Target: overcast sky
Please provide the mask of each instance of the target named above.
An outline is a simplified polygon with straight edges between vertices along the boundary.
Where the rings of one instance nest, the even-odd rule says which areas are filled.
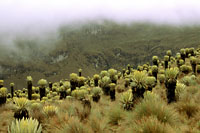
[[[59,25],[65,23],[84,21],[104,18],[105,19],[111,19],[120,22],[148,21],[156,23],[181,24],[198,24],[200,21],[200,0],[0,0],[0,37],[2,37],[5,32],[12,31],[12,34],[23,32],[29,33],[34,32],[42,31],[46,32],[46,31],[58,28]]]

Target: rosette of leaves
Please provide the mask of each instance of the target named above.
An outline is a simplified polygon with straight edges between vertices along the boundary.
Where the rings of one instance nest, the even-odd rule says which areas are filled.
[[[116,84],[117,82],[117,78],[118,80],[117,75],[117,70],[113,69],[109,69],[108,71],[111,81],[111,82]]]
[[[159,66],[158,65],[159,63],[158,56],[153,56],[152,59],[153,65]]]
[[[192,67],[185,64],[181,66],[180,69],[182,73],[187,74],[191,72],[192,71]]]
[[[81,76],[79,76],[78,79],[78,87],[84,86],[86,79],[85,77]]]
[[[123,108],[123,109],[128,110],[132,110],[133,106],[133,95],[131,91],[125,91],[127,92],[123,92],[120,99],[120,102]]]
[[[152,88],[155,87],[156,83],[156,81],[155,77],[151,76],[148,76],[146,79],[146,85],[148,86],[147,89],[147,90],[152,91]]]
[[[185,49],[186,57],[187,59],[189,56],[189,48],[187,48]]]
[[[110,77],[106,76],[104,76],[101,80],[100,85],[103,90],[103,91],[105,95],[109,95],[110,91],[110,86],[108,85],[112,82],[111,81]]]
[[[97,87],[99,83],[100,76],[97,74],[96,73],[93,77],[94,81],[94,86]]]
[[[0,106],[6,103],[7,97],[7,88],[3,87],[1,87],[0,90]]]
[[[87,90],[81,89],[77,89],[73,91],[72,92],[72,96],[75,98],[79,100],[81,100],[85,99],[86,95],[88,94]]]
[[[115,83],[111,83],[109,84],[110,88],[110,97],[111,101],[115,101],[115,90],[116,84]]]
[[[100,100],[102,92],[102,89],[99,87],[94,87],[94,89],[93,87],[91,91],[92,93],[92,98],[94,102],[98,102]]]
[[[8,133],[40,133],[42,132],[42,128],[41,123],[40,125],[37,119],[27,118],[29,119],[22,118],[21,120],[17,120],[17,119],[12,122],[10,127],[8,127]]]
[[[71,72],[70,77],[71,91],[75,90],[76,88],[77,86],[78,88],[78,75],[76,73],[72,73]]]
[[[189,53],[191,56],[195,56],[195,52],[193,47],[191,48],[189,48]]]
[[[170,59],[172,55],[172,51],[171,50],[167,50],[166,53],[167,56],[169,56],[169,60]]]
[[[110,76],[109,75],[108,71],[104,70],[100,72],[100,75],[101,79],[106,76]]]
[[[158,79],[161,84],[163,84],[165,81],[165,74],[158,74]]]
[[[167,89],[167,95],[168,103],[174,102],[175,100],[175,90],[177,81],[177,77],[179,73],[179,69],[177,68],[169,68],[171,69],[166,69],[165,74],[166,79],[165,84],[165,85]]]
[[[146,87],[147,89],[146,81],[147,73],[143,71],[135,71],[133,75],[133,80],[132,78],[133,82],[132,81],[131,85],[133,96],[137,98],[138,97],[143,97],[143,95],[145,91]]]
[[[186,85],[182,84],[184,83],[177,82],[176,88],[175,91],[176,100],[179,100],[181,93],[183,93],[186,89]]]
[[[29,101],[25,98],[14,98],[14,102],[16,106],[16,110],[14,114],[14,118],[17,119],[28,118],[29,116],[28,110],[26,109],[28,102]]]

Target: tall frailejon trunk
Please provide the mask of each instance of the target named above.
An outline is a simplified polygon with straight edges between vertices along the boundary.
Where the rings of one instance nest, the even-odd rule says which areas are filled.
[[[194,74],[196,75],[196,64],[192,64],[192,69]]]
[[[43,88],[40,87],[39,90],[40,88],[40,100],[42,100],[42,98],[46,96],[46,88],[45,87]]]
[[[110,90],[110,99],[113,101],[115,101],[115,89],[111,89],[113,90]]]
[[[166,92],[167,90],[167,95],[168,103],[175,102],[176,101],[175,96],[176,82],[177,81],[169,82],[167,80],[165,84],[167,89]]]
[[[27,81],[28,94],[28,99],[31,100],[32,100],[32,81]]]
[[[168,61],[165,61],[165,69],[169,68],[168,67]]]
[[[52,91],[53,83],[51,82],[49,82],[49,87],[50,91]]]
[[[11,98],[15,97],[14,96],[14,86],[11,86]]]

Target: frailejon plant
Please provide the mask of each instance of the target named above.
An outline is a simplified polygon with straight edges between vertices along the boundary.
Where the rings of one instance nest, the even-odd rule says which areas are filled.
[[[185,64],[181,66],[180,65],[180,69],[182,73],[187,74],[191,72],[192,71],[192,67]]]
[[[133,106],[133,95],[131,91],[127,91],[123,93],[122,93],[120,101],[121,105],[122,106],[124,110],[132,110]]]
[[[171,69],[166,69],[165,76],[166,78],[165,85],[167,89],[167,95],[168,103],[174,102],[175,100],[175,90],[177,81],[177,77],[179,73],[179,69],[177,68],[169,68]]]
[[[143,95],[145,91],[146,87],[147,89],[146,81],[147,73],[143,71],[135,71],[133,75],[133,80],[132,78],[133,82],[131,84],[132,91],[134,98],[144,97],[143,96]]]
[[[18,119],[27,118],[29,117],[29,114],[27,108],[26,110],[27,103],[28,105],[28,100],[25,98],[14,98],[14,102],[16,106],[17,109],[14,114],[14,118]]]
[[[115,101],[115,90],[116,84],[115,83],[111,83],[110,85],[109,83],[110,89],[110,97],[111,101]]]
[[[49,82],[49,90],[52,91],[53,83],[51,82]]]
[[[36,119],[32,119],[32,118],[27,119],[23,118],[24,119],[18,120],[17,119],[13,121],[10,127],[8,127],[8,133],[41,133],[42,131],[42,127]]]
[[[109,69],[108,72],[110,76],[111,82],[117,84],[117,78],[118,80],[117,75],[117,70],[113,69]]]
[[[99,84],[99,82],[100,76],[98,74],[95,74],[93,77],[94,81],[94,85],[96,88]]]
[[[129,75],[131,71],[131,68],[129,63],[127,66],[127,71],[128,69],[127,74],[128,75]]]
[[[146,79],[146,85],[148,86],[147,89],[147,90],[152,91],[152,88],[156,86],[156,81],[155,77],[151,76],[148,76]]]
[[[86,78],[82,76],[79,76],[78,79],[78,87],[84,86],[85,84]]]
[[[32,100],[32,77],[30,76],[27,77],[27,81],[28,95],[28,99],[31,100]]]
[[[96,87],[92,88],[91,92],[92,90],[92,97],[94,102],[98,102],[99,101],[101,97],[102,89],[99,87]]]
[[[166,53],[167,56],[169,56],[169,61],[171,58],[172,54],[171,50],[167,50]]]
[[[82,69],[77,70],[79,71],[79,77],[83,76],[82,75]]]
[[[176,88],[175,91],[176,100],[179,100],[181,93],[183,93],[186,89],[186,85],[182,84],[184,83],[177,82]]]
[[[78,75],[76,73],[72,73],[71,72],[70,77],[71,91],[75,90],[76,88],[77,86],[78,88]]]
[[[165,69],[167,69],[168,68],[169,56],[167,55],[164,56],[164,61]]]
[[[14,83],[10,83],[11,93],[11,98],[15,97],[14,96],[14,86],[15,84]]]
[[[157,81],[158,68],[156,65],[153,65],[151,69],[152,69],[152,74],[156,79]]]
[[[162,84],[165,82],[165,75],[163,74],[158,74],[158,79],[161,85]]]
[[[73,91],[72,92],[72,96],[79,100],[81,100],[85,99],[85,98],[88,93],[88,91],[84,89],[77,89]]]
[[[40,101],[42,98],[43,97],[47,96],[46,95],[46,89],[47,81],[44,79],[40,79],[38,82],[40,95]]]
[[[152,59],[153,65],[159,66],[158,65],[159,63],[158,56],[153,56]]]
[[[181,48],[183,49],[180,49],[181,58],[185,63],[186,54],[185,49]]]
[[[190,62],[192,66],[193,73],[196,74],[196,69],[197,61],[196,57],[192,57],[194,56],[190,57]]]
[[[7,97],[7,88],[3,87],[1,87],[0,90],[0,106],[6,103]]]
[[[67,95],[66,88],[63,86],[62,85],[59,89],[61,90],[59,90],[60,94],[60,99],[65,99]]]
[[[106,76],[105,76],[101,79],[100,84],[101,88],[102,88],[105,95],[109,95],[110,91],[110,86],[109,85],[111,82],[110,77]]]

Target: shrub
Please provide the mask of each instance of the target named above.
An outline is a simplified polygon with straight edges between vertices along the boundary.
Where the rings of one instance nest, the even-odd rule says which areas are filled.
[[[17,120],[17,119],[13,121],[11,125],[8,129],[8,133],[41,133],[42,131],[42,127],[36,119],[31,119],[33,118],[28,119],[24,119],[24,118],[20,120]]]

